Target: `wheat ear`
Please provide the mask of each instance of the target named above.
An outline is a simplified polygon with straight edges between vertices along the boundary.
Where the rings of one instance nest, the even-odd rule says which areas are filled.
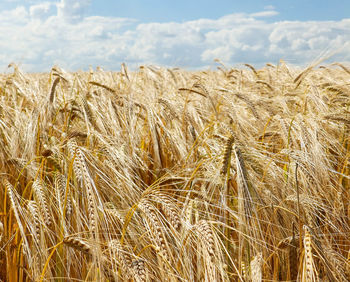
[[[174,120],[175,119],[179,119],[178,115],[173,107],[167,100],[163,98],[159,98],[158,101],[158,103],[164,105],[164,106],[168,111]]]
[[[87,242],[82,239],[77,237],[69,236],[70,237],[66,237],[63,239],[63,243],[86,254],[92,255],[93,253],[92,248]]]
[[[63,238],[63,243],[70,247],[71,247],[91,257],[95,257],[96,259],[96,254],[93,249],[91,245],[84,240],[80,238],[71,236]],[[117,275],[111,270],[111,268],[110,262],[105,255],[102,255],[97,258],[101,261],[101,265],[103,273],[112,281],[117,281],[113,278]]]
[[[32,218],[33,224],[34,225],[32,229],[33,235],[34,235],[33,238],[37,245],[39,245],[41,232],[40,231],[40,223],[39,210],[36,202],[34,201],[29,201],[27,204],[27,210],[31,218]]]
[[[297,89],[303,80],[306,75],[313,69],[313,66],[310,66],[308,67],[304,70],[295,78],[293,82],[296,83],[295,89]]]
[[[175,229],[177,229],[180,227],[181,223],[178,209],[177,209],[175,204],[170,198],[170,197],[165,194],[160,192],[157,192],[152,194],[152,198],[156,199],[161,205],[163,211],[167,218],[169,218],[169,222],[172,224]]]
[[[98,132],[99,130],[99,128],[96,122],[96,120],[95,116],[88,103],[86,97],[82,97],[81,99],[81,103],[85,114],[87,119],[93,126]]]
[[[94,192],[94,184],[89,173],[85,160],[83,153],[79,147],[74,139],[70,139],[67,143],[68,150],[72,158],[74,158],[73,166],[74,172],[76,176],[78,181],[85,187],[87,193],[88,209],[88,217],[90,230],[96,231],[96,218]]]
[[[117,261],[120,265],[123,273],[126,273],[126,278],[129,279],[133,276],[131,263],[132,265],[132,259],[129,253],[125,251],[123,247],[120,243],[119,240],[110,240],[112,241],[108,242],[108,247],[112,261]]]
[[[46,225],[49,226],[51,225],[51,220],[48,202],[47,201],[46,196],[44,192],[44,188],[41,182],[38,179],[34,181],[32,186],[35,194],[39,202],[41,209],[45,222]]]
[[[160,255],[166,260],[168,260],[168,253],[166,243],[166,241],[163,233],[161,224],[151,203],[146,199],[143,199],[139,202],[138,207],[146,216],[150,224],[151,230],[152,231],[154,236],[155,236],[155,242],[158,247],[159,247],[160,251]]]
[[[89,81],[89,85],[90,84],[101,87],[102,88],[103,88],[108,91],[114,94],[117,92],[112,88],[103,84],[102,84],[98,82],[93,81]]]
[[[131,265],[133,269],[135,277],[134,275],[134,277],[136,282],[146,282],[147,280],[147,272],[145,266],[144,260],[142,259],[137,259],[133,261]]]
[[[54,101],[55,94],[55,90],[60,80],[60,77],[59,76],[55,78],[51,87],[49,99],[50,103],[53,103]]]
[[[250,264],[251,272],[251,282],[261,282],[262,280],[262,261],[263,263],[262,253],[258,253],[251,262]]]
[[[226,141],[224,152],[224,156],[222,165],[221,172],[220,170],[221,175],[226,175],[228,172],[229,164],[231,159],[232,147],[234,141],[234,137],[231,135]]]
[[[251,65],[246,63],[245,65],[244,63],[244,65],[252,70],[257,79],[259,79],[260,78],[258,73],[255,68]]]
[[[66,192],[66,189],[67,185],[65,176],[59,173],[57,173],[55,177],[55,185],[57,198],[60,210],[62,211],[62,215],[65,214],[66,218],[70,218],[72,211],[72,205],[71,200],[69,195],[69,191]]]
[[[81,152],[74,138],[68,140],[67,145],[68,150],[71,160],[73,160],[73,167],[74,173],[78,181],[78,182],[82,183],[83,179],[83,172],[84,160]]]
[[[23,250],[27,257],[29,264],[33,263],[32,262],[32,258],[29,246],[25,232],[20,218],[19,213],[20,206],[18,202],[17,194],[12,185],[7,179],[4,179],[4,183],[7,191],[8,196],[10,200],[13,211],[20,231],[22,237],[24,249]]]
[[[340,63],[334,63],[331,65],[336,65],[342,68],[346,73],[350,74],[350,69],[349,69],[342,64]]]
[[[215,252],[215,248],[214,235],[210,224],[205,220],[201,220],[197,223],[196,228],[197,232],[198,230],[198,234],[203,242],[210,257],[211,262],[214,262]]]
[[[304,231],[304,261],[303,274],[303,278],[307,281],[318,281],[317,276],[317,274],[314,263],[312,251],[312,239],[309,227],[308,228],[305,224],[303,227]]]

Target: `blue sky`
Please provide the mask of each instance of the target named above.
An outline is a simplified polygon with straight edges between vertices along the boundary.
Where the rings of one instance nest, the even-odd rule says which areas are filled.
[[[105,69],[117,70],[122,62],[126,62],[130,67],[135,68],[143,64],[151,64],[170,67],[183,67],[189,69],[203,69],[217,66],[214,59],[218,59],[230,66],[238,66],[243,63],[249,63],[259,67],[268,62],[277,63],[281,58],[291,64],[304,66],[321,58],[330,57],[329,61],[350,62],[350,1],[342,0],[280,0],[230,1],[226,0],[208,1],[180,0],[174,1],[144,0],[115,1],[111,0],[2,0],[0,4],[0,72],[6,71],[8,63],[14,62],[27,71],[49,71],[54,64],[71,71],[99,66]]]
[[[93,1],[88,14],[96,14],[108,16],[131,17],[147,22],[156,21],[162,22],[175,21],[194,20],[200,18],[208,18],[215,19],[230,13],[253,13],[271,8],[276,10],[280,13],[273,20],[339,20],[350,16],[350,1],[346,0],[250,0],[246,1],[222,0],[204,0],[200,1],[190,0],[165,1],[157,0],[135,0],[123,1],[104,0],[100,1]]]

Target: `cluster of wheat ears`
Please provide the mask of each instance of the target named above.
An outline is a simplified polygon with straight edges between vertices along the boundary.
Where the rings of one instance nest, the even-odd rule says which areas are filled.
[[[216,71],[190,71],[143,66],[132,72],[123,64],[120,72],[97,71],[69,73],[57,67],[44,74],[25,74],[12,64],[10,73],[0,75],[0,280],[5,281],[302,281],[348,281],[350,277],[349,172],[350,142],[350,69],[339,63],[322,66],[311,66],[303,70],[290,67],[281,61],[278,65],[268,64],[258,71],[250,65],[230,69],[222,65]]]

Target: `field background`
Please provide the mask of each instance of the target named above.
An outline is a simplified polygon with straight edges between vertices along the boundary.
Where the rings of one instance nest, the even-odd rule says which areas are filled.
[[[268,64],[258,71],[248,64],[240,69],[221,66],[215,71],[191,71],[144,66],[132,72],[123,64],[120,72],[110,72],[99,69],[88,72],[69,73],[55,66],[50,73],[26,74],[12,64],[13,73],[0,75],[0,171],[1,175],[0,204],[1,235],[0,248],[0,280],[7,281],[271,281],[349,281],[349,183],[350,69],[339,63],[302,69],[288,66],[282,61],[277,65]]]

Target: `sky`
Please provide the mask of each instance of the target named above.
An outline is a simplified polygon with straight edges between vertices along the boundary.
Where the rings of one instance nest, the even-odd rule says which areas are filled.
[[[350,62],[350,0],[344,0],[219,0],[204,0],[200,1],[188,0],[167,1],[155,0],[45,0],[0,0],[0,72],[6,72],[10,63],[14,62],[22,69],[29,72],[47,72],[55,65],[70,71],[85,70],[99,66],[106,70],[119,70],[121,63],[125,62],[129,67],[135,69],[144,64],[191,69],[201,69],[216,68],[218,59],[227,66],[239,67],[246,62],[260,68],[266,63],[278,63],[281,59],[292,65],[305,66],[324,58],[325,62]]]

